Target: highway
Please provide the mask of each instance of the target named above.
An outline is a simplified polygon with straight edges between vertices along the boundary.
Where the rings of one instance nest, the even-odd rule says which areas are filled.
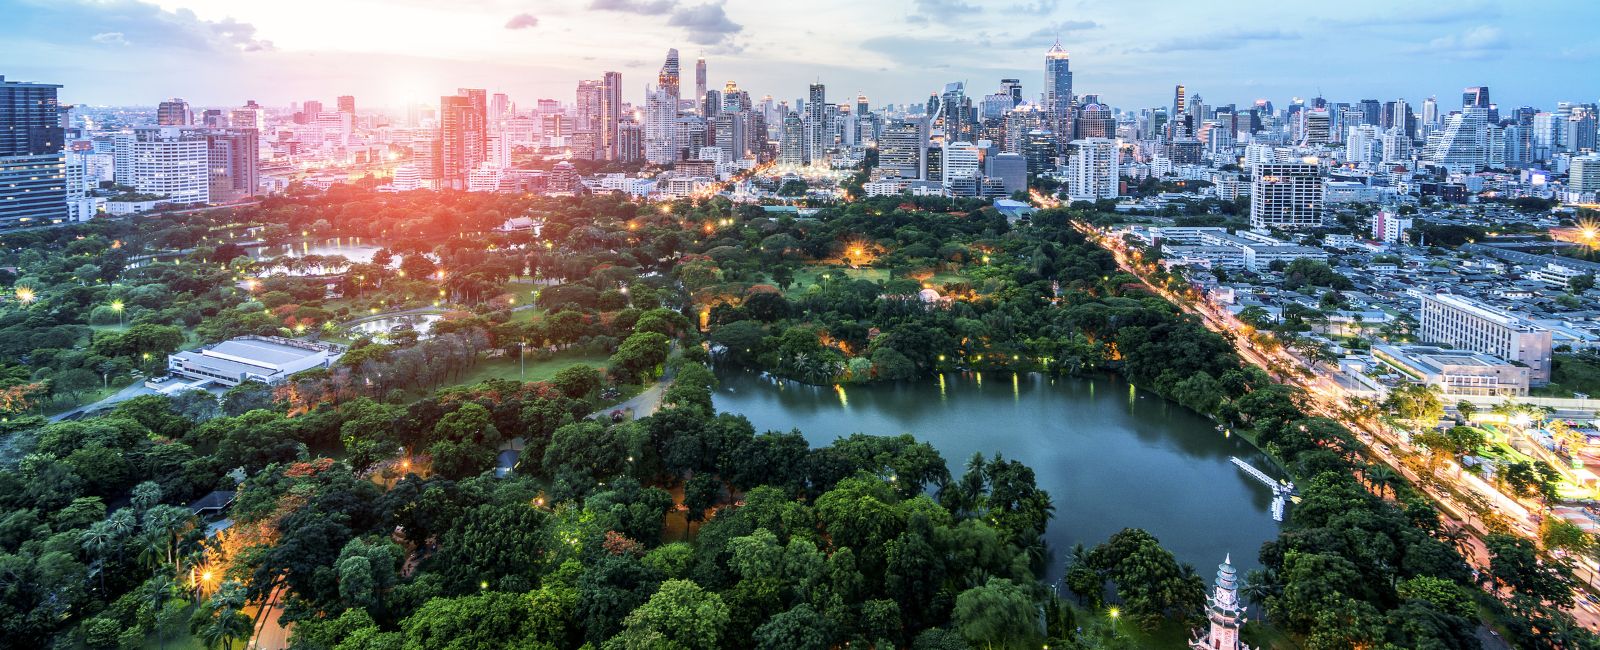
[[[1487,571],[1489,558],[1483,539],[1488,535],[1486,523],[1476,517],[1453,496],[1435,486],[1435,482],[1450,481],[1449,476],[1437,476],[1427,482],[1406,466],[1393,451],[1404,448],[1402,441],[1381,423],[1353,416],[1341,401],[1337,385],[1330,391],[1327,378],[1313,374],[1310,379],[1298,371],[1304,364],[1282,350],[1262,352],[1247,337],[1239,335],[1243,326],[1231,313],[1218,309],[1203,299],[1187,300],[1148,280],[1149,269],[1140,267],[1130,256],[1123,243],[1084,222],[1073,221],[1074,227],[1098,245],[1112,253],[1120,269],[1138,278],[1147,289],[1188,313],[1199,317],[1205,327],[1224,336],[1245,361],[1262,369],[1279,382],[1302,389],[1306,397],[1300,406],[1314,414],[1337,422],[1357,434],[1369,459],[1380,461],[1392,468],[1415,488],[1427,495],[1439,508],[1448,525],[1456,525],[1469,534],[1467,560],[1476,571]],[[1478,493],[1509,519],[1516,534],[1536,539],[1537,524],[1524,517],[1512,517],[1522,508],[1506,496],[1492,489],[1487,493],[1457,479],[1453,484],[1462,493]],[[1576,606],[1568,611],[1580,625],[1590,630],[1600,632],[1600,614],[1582,606]],[[1035,193],[1034,200],[1054,201]],[[1577,599],[1582,602],[1584,594],[1580,591]],[[1042,201],[1045,207],[1055,207]]]

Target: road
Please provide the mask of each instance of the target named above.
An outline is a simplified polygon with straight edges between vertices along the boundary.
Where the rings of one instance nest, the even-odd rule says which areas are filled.
[[[1302,389],[1307,397],[1301,406],[1322,417],[1338,422],[1358,435],[1369,458],[1378,460],[1389,466],[1440,507],[1447,520],[1460,524],[1469,535],[1470,552],[1467,558],[1471,566],[1480,571],[1488,569],[1489,557],[1483,540],[1488,534],[1486,524],[1457,502],[1455,498],[1434,486],[1434,480],[1450,480],[1444,476],[1425,481],[1403,464],[1392,451],[1403,448],[1402,443],[1386,426],[1348,416],[1335,391],[1327,389],[1325,377],[1305,378],[1298,370],[1302,362],[1283,351],[1267,352],[1258,349],[1244,336],[1238,336],[1241,325],[1231,314],[1215,308],[1204,300],[1186,300],[1149,281],[1146,270],[1139,268],[1121,243],[1086,223],[1074,222],[1074,227],[1094,242],[1112,253],[1119,267],[1137,278],[1148,289],[1188,313],[1197,316],[1208,329],[1225,335],[1241,358],[1265,371],[1277,381]],[[1600,632],[1600,615],[1580,607],[1567,610],[1582,627]],[[1456,484],[1461,491],[1481,494],[1492,503],[1504,504],[1511,500],[1497,491],[1488,494],[1458,480]],[[1535,527],[1526,519],[1514,522],[1513,530],[1526,537],[1534,538]],[[1501,505],[1501,512],[1508,515],[1518,510]]]
[[[117,392],[98,401],[69,410],[50,417],[49,420],[53,422],[60,421],[75,414],[91,412],[96,410],[110,408],[121,402],[143,395],[158,394],[156,390],[146,387],[143,380],[139,380],[125,387]]]

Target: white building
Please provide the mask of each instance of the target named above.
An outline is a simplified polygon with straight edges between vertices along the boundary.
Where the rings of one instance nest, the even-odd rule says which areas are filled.
[[[391,182],[391,187],[396,191],[410,191],[417,190],[422,188],[422,178],[416,167],[412,165],[400,165],[395,169]]]
[[[942,180],[948,188],[960,181],[968,181],[978,177],[980,169],[980,159],[979,152],[975,144],[962,141],[955,141],[945,143],[942,160],[943,174]]]
[[[1257,165],[1251,191],[1251,228],[1281,228],[1286,229],[1313,228],[1322,226],[1323,196],[1323,185],[1317,164],[1313,162]]]
[[[210,381],[226,386],[233,386],[246,381],[255,381],[271,385],[281,383],[293,374],[314,368],[328,367],[342,355],[337,347],[278,337],[244,336],[192,351],[180,351],[169,356],[168,369],[172,374],[203,381]]]
[[[1451,346],[1492,355],[1527,366],[1531,370],[1530,378],[1534,386],[1549,382],[1551,372],[1552,334],[1523,318],[1472,299],[1450,294],[1421,295],[1419,339],[1426,342],[1447,344]]]
[[[136,128],[132,138],[126,141],[130,149],[129,160],[130,171],[126,184],[133,186],[139,193],[157,195],[172,203],[206,203],[210,201],[209,147],[207,139],[201,131],[176,127]]]
[[[1379,211],[1374,217],[1372,232],[1373,239],[1389,244],[1401,243],[1405,241],[1406,232],[1413,226],[1412,218],[1402,217],[1387,211]]]
[[[1068,161],[1068,193],[1070,201],[1094,201],[1104,199],[1115,199],[1120,193],[1119,183],[1120,153],[1117,141],[1107,138],[1094,137],[1073,141],[1077,151]]]
[[[677,98],[667,89],[658,89],[646,95],[645,116],[645,154],[647,162],[657,165],[670,164],[676,160],[678,154],[676,129],[677,125]]]

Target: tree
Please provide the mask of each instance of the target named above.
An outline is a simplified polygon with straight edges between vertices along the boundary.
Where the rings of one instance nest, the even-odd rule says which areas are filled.
[[[644,650],[652,648],[675,648],[706,649],[718,647],[717,642],[730,617],[728,608],[718,594],[707,591],[689,580],[668,580],[642,605],[625,618],[623,632],[605,643],[605,650]]]
[[[549,382],[570,399],[580,399],[588,396],[601,386],[601,377],[598,371],[587,365],[577,364],[565,368],[557,372]]]
[[[245,592],[243,586],[233,581],[224,582],[219,589],[201,608],[197,609],[190,623],[190,631],[202,640],[206,647],[231,648],[235,641],[249,637],[253,629],[253,619],[242,611],[245,604]]]
[[[629,336],[609,359],[608,364],[611,373],[624,383],[642,383],[654,375],[655,369],[665,361],[668,355],[670,344],[666,336],[656,332],[639,332]]]
[[[1443,417],[1444,409],[1438,398],[1438,390],[1435,386],[1408,383],[1391,391],[1383,405],[1398,419],[1407,423],[1413,431],[1425,426],[1431,426]]]
[[[828,623],[809,603],[802,603],[790,609],[774,616],[755,630],[754,637],[760,647],[799,650],[824,650],[829,647],[828,640]]]
[[[983,585],[965,590],[957,597],[953,617],[954,624],[961,636],[976,647],[1018,650],[1039,648],[1043,635],[1038,625],[1038,611],[1033,599],[1023,587],[1005,578],[991,578]]]

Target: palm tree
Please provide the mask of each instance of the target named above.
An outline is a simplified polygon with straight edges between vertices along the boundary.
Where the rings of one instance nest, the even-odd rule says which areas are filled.
[[[1366,476],[1369,486],[1376,490],[1379,497],[1385,496],[1386,491],[1391,491],[1400,481],[1399,475],[1387,465],[1378,465],[1367,471]]]
[[[1443,526],[1438,535],[1438,539],[1449,544],[1464,556],[1468,554],[1470,535],[1464,526],[1456,524],[1448,524]]]
[[[1258,606],[1263,622],[1267,616],[1266,602],[1268,598],[1277,594],[1280,588],[1276,573],[1267,569],[1254,569],[1247,572],[1239,589],[1240,595],[1250,602]]]
[[[244,587],[235,581],[229,581],[224,583],[196,614],[190,623],[191,633],[199,637],[206,647],[231,648],[234,641],[248,637],[253,631],[253,619],[242,611],[245,600]]]

